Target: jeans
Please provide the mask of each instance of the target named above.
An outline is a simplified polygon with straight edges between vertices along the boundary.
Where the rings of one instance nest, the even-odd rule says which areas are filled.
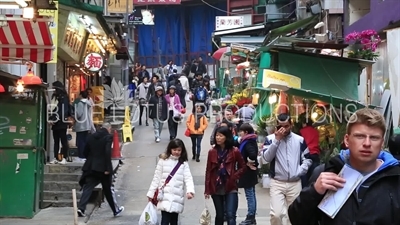
[[[186,99],[185,99],[187,92],[187,90],[182,90],[182,94],[181,92],[179,96],[180,97],[180,101],[183,108],[186,108]]]
[[[144,110],[146,114],[145,115],[145,120],[147,124],[148,118],[148,111],[147,107],[143,105],[139,105],[139,123],[141,124],[143,114]]]
[[[200,155],[201,149],[201,143],[203,136],[204,135],[191,135],[190,138],[191,138],[192,146],[192,151],[193,155]]]
[[[254,186],[250,188],[244,188],[246,198],[247,202],[248,211],[247,215],[252,215],[250,216],[256,215],[256,210],[257,206],[256,195],[255,186]]]
[[[157,119],[153,119],[153,121],[154,133],[156,138],[160,138],[160,137],[164,123],[158,119],[156,118]]]
[[[174,115],[174,111],[172,110],[169,111],[168,123],[168,127],[170,135],[170,137],[176,138],[178,129],[178,124],[176,120],[175,122]]]
[[[230,225],[236,225],[236,214],[238,206],[238,193],[236,192],[232,192],[224,195],[212,195],[212,199],[214,204],[216,214],[215,219],[215,225],[223,225],[224,223],[224,213],[226,207],[226,214],[227,224]]]
[[[179,214],[177,213],[170,213],[165,211],[161,211],[161,217],[162,215],[161,221],[161,225],[178,225],[178,218]]]
[[[87,139],[89,132],[90,131],[84,131],[80,132],[76,132],[76,144],[78,151],[78,157],[82,159],[85,158],[84,153],[84,151]]]
[[[56,130],[53,130],[54,148],[54,158],[58,159],[57,158],[59,151],[62,153],[64,158],[66,159],[68,156],[68,149],[69,149],[67,137],[67,129],[60,129]],[[60,150],[60,140],[62,145],[61,152]]]

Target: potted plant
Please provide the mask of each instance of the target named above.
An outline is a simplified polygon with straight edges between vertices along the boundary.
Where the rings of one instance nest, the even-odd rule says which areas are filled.
[[[379,54],[376,50],[381,40],[379,36],[376,31],[372,30],[365,30],[361,32],[355,32],[351,33],[346,36],[345,41],[350,44],[348,55],[348,58],[354,58],[368,60],[376,60],[378,56],[379,58]]]

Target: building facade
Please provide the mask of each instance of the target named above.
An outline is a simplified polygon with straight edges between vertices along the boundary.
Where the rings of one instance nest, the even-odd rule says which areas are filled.
[[[346,35],[354,31],[358,32],[363,30],[372,29],[377,31],[381,31],[390,26],[399,22],[400,20],[400,1],[396,0],[344,0],[344,10],[345,8],[344,17],[344,30]]]

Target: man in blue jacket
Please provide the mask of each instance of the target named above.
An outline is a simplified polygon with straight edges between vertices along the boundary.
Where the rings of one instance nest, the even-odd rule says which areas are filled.
[[[398,161],[389,153],[381,150],[384,142],[384,137],[386,130],[385,121],[383,117],[378,111],[368,108],[364,108],[357,111],[351,116],[347,125],[347,130],[344,140],[346,146],[349,150],[342,150],[338,156],[334,157],[325,165],[321,165],[315,169],[310,180],[310,185],[302,190],[300,194],[289,208],[289,217],[292,225],[314,225],[318,224],[331,225],[369,225],[400,224],[400,167]],[[362,176],[361,182],[350,195],[341,207],[338,202],[338,213],[332,218],[321,211],[318,206],[327,191],[331,191],[335,192],[339,189],[343,188],[346,182],[343,178],[337,175],[345,165],[359,172]]]

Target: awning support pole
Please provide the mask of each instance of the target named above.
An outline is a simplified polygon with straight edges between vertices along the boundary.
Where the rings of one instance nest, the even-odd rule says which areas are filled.
[[[41,49],[54,50],[55,48],[54,46],[38,45],[20,45],[4,44],[0,44],[0,49],[5,48],[11,48],[15,49],[19,48],[26,49]]]

